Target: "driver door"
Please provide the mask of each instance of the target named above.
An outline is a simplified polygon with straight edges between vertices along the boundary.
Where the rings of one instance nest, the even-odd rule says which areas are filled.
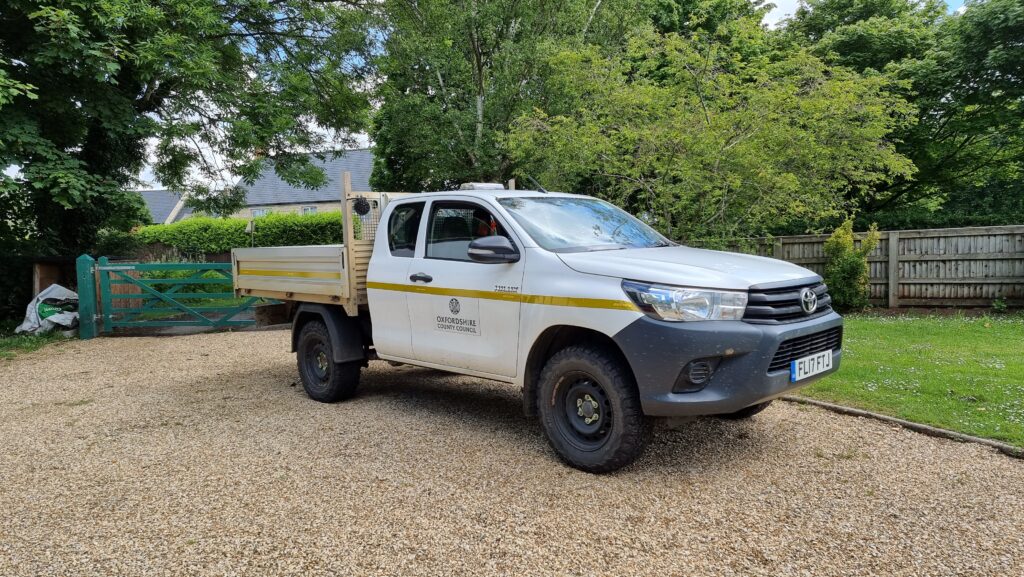
[[[484,236],[503,235],[519,246],[501,220],[489,209],[475,201],[457,200],[433,200],[429,208],[423,251],[412,259],[408,270],[410,283],[416,288],[407,294],[412,328],[413,359],[440,365],[466,369],[507,377],[515,377],[517,362],[520,304],[519,297],[524,271],[523,259],[513,263],[488,264],[471,261],[468,252],[469,243]]]

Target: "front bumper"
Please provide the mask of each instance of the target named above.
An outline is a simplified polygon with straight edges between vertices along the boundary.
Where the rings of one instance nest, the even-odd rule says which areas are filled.
[[[644,413],[650,416],[694,416],[730,413],[779,396],[787,392],[806,385],[839,369],[841,350],[834,349],[832,370],[792,383],[788,369],[769,372],[769,366],[780,344],[787,340],[842,326],[842,317],[833,312],[827,315],[802,322],[777,325],[762,325],[736,321],[718,321],[671,323],[644,317],[632,323],[615,335],[614,339],[625,355],[636,377]],[[704,388],[695,392],[672,392],[681,371],[690,361],[716,357],[720,362]]]

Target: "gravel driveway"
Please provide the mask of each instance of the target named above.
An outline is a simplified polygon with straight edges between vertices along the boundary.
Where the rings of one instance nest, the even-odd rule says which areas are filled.
[[[930,438],[873,422],[781,402],[748,422],[695,421],[679,430],[660,432],[644,457],[630,468],[608,476],[592,476],[558,464],[534,421],[521,417],[518,391],[507,386],[420,369],[375,363],[365,373],[360,396],[350,402],[328,406],[308,400],[299,386],[285,331],[193,335],[170,338],[105,338],[47,348],[0,364],[0,575],[536,575],[1024,575],[1024,463],[978,446]]]

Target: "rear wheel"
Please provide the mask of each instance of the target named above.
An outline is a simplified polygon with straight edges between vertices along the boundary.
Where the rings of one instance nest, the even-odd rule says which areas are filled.
[[[355,394],[359,381],[361,366],[359,361],[334,364],[329,331],[323,321],[315,320],[304,324],[300,331],[297,348],[297,363],[303,387],[309,397],[320,402],[331,403],[350,398]]]
[[[571,346],[557,353],[549,360],[541,374],[538,405],[544,430],[551,445],[560,458],[573,467],[593,473],[610,472],[630,464],[642,453],[651,433],[651,421],[643,416],[635,383],[630,372],[616,356],[599,347]]]
[[[771,400],[749,406],[733,413],[716,415],[720,418],[731,420],[740,420],[749,418],[765,410],[773,402]]]

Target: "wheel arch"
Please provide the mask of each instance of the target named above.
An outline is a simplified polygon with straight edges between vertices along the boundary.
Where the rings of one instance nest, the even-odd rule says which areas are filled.
[[[525,416],[537,416],[537,393],[541,372],[548,359],[562,349],[575,344],[589,344],[598,346],[616,356],[635,380],[635,375],[631,366],[622,350],[610,336],[593,329],[572,325],[554,325],[544,330],[535,340],[528,354],[524,372],[523,393],[523,409]]]
[[[342,363],[354,361],[365,361],[367,357],[362,328],[359,320],[348,316],[343,309],[339,307],[315,303],[302,303],[297,308],[292,320],[291,351],[296,353],[298,346],[299,335],[304,325],[313,320],[322,320],[326,326],[331,339],[333,362]]]

